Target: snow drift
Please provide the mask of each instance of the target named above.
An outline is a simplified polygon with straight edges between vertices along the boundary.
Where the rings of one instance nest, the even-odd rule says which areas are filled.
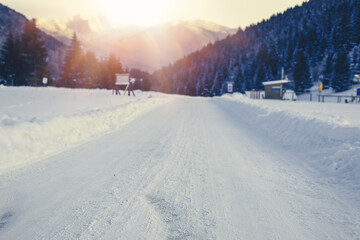
[[[97,137],[118,129],[137,117],[170,100],[161,94],[136,92],[137,97],[133,97],[114,95],[108,90],[63,89],[53,88],[30,88],[26,87],[12,88],[2,87],[0,91],[0,174],[6,171],[32,163],[52,154],[66,150],[92,138]]]
[[[304,162],[312,166],[312,168],[325,174],[340,177],[344,179],[360,180],[358,173],[360,169],[360,117],[359,104],[346,104],[307,102],[299,102],[264,100],[252,100],[240,94],[232,94],[215,100],[225,112],[235,115],[240,121],[247,124],[256,133],[260,132],[265,137],[271,139],[275,143],[302,157]]]
[[[0,174],[45,158],[50,155],[66,150],[84,142],[119,129],[127,123],[161,105],[178,97],[156,93],[147,93],[137,92],[137,97],[118,96],[112,95],[110,91],[106,90],[67,89],[55,88],[1,87],[0,95]],[[359,104],[347,104],[258,100],[252,100],[240,94],[235,94],[211,99],[197,98],[202,101],[210,101],[219,107],[226,114],[232,115],[240,124],[244,124],[257,134],[270,139],[278,145],[302,158],[304,163],[308,164],[313,169],[327,175],[359,182],[360,160],[360,117]]]

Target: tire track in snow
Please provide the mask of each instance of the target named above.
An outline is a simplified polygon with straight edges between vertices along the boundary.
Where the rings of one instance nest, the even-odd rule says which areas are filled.
[[[203,105],[199,103],[195,103],[187,104],[186,100],[176,106],[177,112],[172,114],[174,114],[172,127],[168,130],[173,132],[174,139],[171,154],[160,161],[166,162],[168,166],[164,168],[162,173],[158,175],[154,182],[149,186],[146,198],[148,202],[155,210],[167,227],[168,231],[167,239],[214,239],[215,220],[213,219],[208,201],[210,198],[208,193],[209,187],[206,177],[207,159],[207,154],[203,152],[204,146],[202,138],[206,130],[201,120],[202,109]]]
[[[9,212],[5,212],[4,215],[3,213],[0,219],[0,230],[5,227],[5,226],[10,220],[14,215],[16,213],[12,211],[7,211]]]

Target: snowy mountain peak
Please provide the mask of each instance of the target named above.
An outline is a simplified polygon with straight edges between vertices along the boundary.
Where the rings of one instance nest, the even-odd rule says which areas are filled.
[[[44,31],[62,41],[68,43],[75,32],[86,49],[93,51],[100,55],[115,53],[122,61],[125,65],[151,71],[168,64],[190,53],[199,49],[209,43],[223,39],[230,34],[234,34],[237,30],[213,23],[200,20],[185,21],[181,20],[171,22],[150,27],[144,27],[124,25],[112,25],[108,19],[104,16],[82,16],[78,15],[70,18],[57,20],[39,20],[39,27]]]

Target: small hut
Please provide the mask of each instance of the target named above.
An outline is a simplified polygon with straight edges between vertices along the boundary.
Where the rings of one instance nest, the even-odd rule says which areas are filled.
[[[277,80],[275,81],[271,81],[263,82],[262,84],[264,85],[265,91],[265,99],[277,99],[281,100],[286,89],[285,90],[284,85],[289,83],[292,81],[288,80]]]

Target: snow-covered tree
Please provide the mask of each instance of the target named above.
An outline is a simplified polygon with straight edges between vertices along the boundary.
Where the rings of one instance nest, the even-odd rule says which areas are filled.
[[[23,69],[24,64],[23,61],[21,49],[21,44],[20,40],[16,38],[11,30],[10,30],[7,36],[6,40],[0,53],[1,54],[0,59],[0,72],[1,76],[5,79],[8,85],[12,85],[16,86],[20,85],[24,85],[23,80],[24,80]]]
[[[293,75],[295,86],[295,91],[300,93],[304,92],[304,90],[311,87],[312,86],[312,82],[309,68],[308,61],[303,51],[301,50],[299,51],[298,51],[296,55],[296,59],[294,67],[294,71]]]
[[[120,62],[116,57],[114,54],[110,54],[109,59],[108,57],[107,65],[109,73],[108,82],[107,80],[106,87],[109,88],[113,88],[115,84],[116,78],[116,73],[121,73],[124,71],[122,66]]]
[[[60,86],[65,87],[76,87],[77,83],[82,81],[84,73],[84,56],[83,51],[82,51],[80,42],[78,41],[76,33],[75,32],[72,38],[71,44],[66,53],[65,59],[65,63],[63,69],[62,77],[60,82],[59,83]]]
[[[349,60],[347,54],[347,53],[345,49],[339,52],[338,52],[335,58],[334,67],[333,65],[332,79],[331,84],[333,89],[337,92],[343,91],[349,89],[351,85],[350,74],[349,65],[350,67]]]
[[[45,43],[42,39],[40,30],[37,28],[35,18],[26,24],[24,31],[22,35],[22,52],[24,62],[25,84],[30,85],[40,86],[42,83],[42,78],[49,75],[47,61],[48,56],[46,47]]]
[[[333,68],[333,58],[332,54],[329,54],[326,58],[325,64],[322,71],[322,79],[323,87],[324,89],[328,89],[331,85],[331,76]]]

